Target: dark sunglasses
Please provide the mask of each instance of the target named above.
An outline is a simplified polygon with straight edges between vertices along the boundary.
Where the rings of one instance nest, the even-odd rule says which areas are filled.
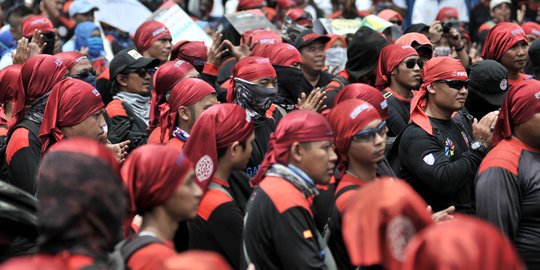
[[[441,80],[436,82],[440,83],[444,83],[448,85],[448,87],[458,90],[460,90],[463,88],[468,88],[468,81],[452,80]]]
[[[91,75],[95,76],[96,74],[95,70],[91,69],[83,69],[77,74],[71,77],[82,78],[86,78],[90,76]]]
[[[154,75],[155,69],[151,68],[139,68],[135,69],[127,69],[122,73],[128,75],[126,74],[134,73],[141,77],[142,78],[143,78],[147,75],[146,74],[152,75],[153,73]]]
[[[365,143],[373,141],[377,134],[382,137],[386,134],[386,121],[382,121],[379,125],[378,127],[363,130],[357,133],[352,137],[353,141],[360,142],[365,142]]]
[[[406,68],[411,69],[413,69],[417,64],[421,70],[422,69],[424,65],[424,62],[420,59],[410,59],[406,61],[405,62]]]

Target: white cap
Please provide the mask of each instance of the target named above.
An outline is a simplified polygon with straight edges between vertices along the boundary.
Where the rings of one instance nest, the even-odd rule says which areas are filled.
[[[496,7],[504,3],[506,3],[510,5],[511,7],[512,3],[511,0],[491,0],[489,5],[490,9],[491,10]]]

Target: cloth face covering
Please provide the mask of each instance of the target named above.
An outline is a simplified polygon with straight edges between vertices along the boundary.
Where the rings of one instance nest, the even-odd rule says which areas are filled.
[[[255,119],[261,119],[265,117],[266,112],[270,107],[276,96],[277,92],[277,87],[270,88],[251,83],[247,81],[243,80],[239,78],[234,78],[235,84],[236,97],[236,101],[241,107],[245,109],[247,114],[251,117]]]

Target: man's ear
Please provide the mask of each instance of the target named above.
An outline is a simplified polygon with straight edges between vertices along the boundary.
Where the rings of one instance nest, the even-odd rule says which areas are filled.
[[[435,94],[436,91],[435,90],[433,84],[429,84],[427,87],[427,91],[432,94]]]
[[[190,117],[191,117],[191,113],[189,109],[188,108],[184,106],[180,106],[177,111],[178,117],[185,121],[189,121]]]
[[[240,142],[236,141],[236,142],[229,146],[227,151],[230,152],[231,156],[232,157],[234,158],[241,155],[242,154],[244,150]]]
[[[298,142],[294,142],[291,146],[289,150],[290,150],[290,160],[292,161],[301,162],[303,158],[304,154],[304,150],[302,146]]]
[[[126,87],[128,83],[128,81],[127,76],[123,74],[119,74],[118,76],[117,74],[116,80],[119,85]]]

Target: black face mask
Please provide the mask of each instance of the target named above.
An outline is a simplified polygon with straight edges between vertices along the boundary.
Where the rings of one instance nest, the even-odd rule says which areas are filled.
[[[72,76],[74,78],[88,83],[95,87],[96,85],[96,79],[95,72],[96,71],[92,70],[84,69],[86,70],[82,70],[79,74]]]
[[[300,88],[303,77],[303,71],[299,68],[283,66],[273,65],[276,72],[278,81],[278,95],[275,101],[280,105],[281,105],[288,111],[292,110],[297,103],[299,97],[303,89]]]
[[[234,79],[235,91],[236,95],[235,102],[243,108],[245,109],[247,114],[252,118],[256,120],[263,119],[265,116],[266,112],[270,107],[276,96],[277,92],[277,88],[270,88],[251,83],[247,81],[237,78]]]

